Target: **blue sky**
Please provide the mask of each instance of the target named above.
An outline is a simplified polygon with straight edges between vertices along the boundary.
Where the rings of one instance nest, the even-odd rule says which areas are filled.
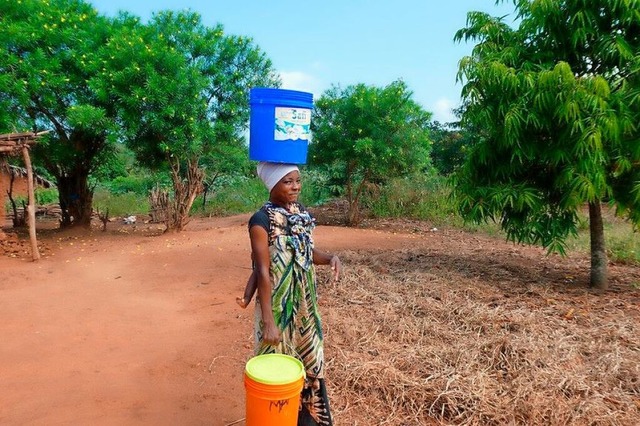
[[[473,45],[453,42],[454,33],[465,25],[467,12],[474,10],[487,12],[497,17],[514,12],[510,2],[495,6],[495,0],[326,0],[317,2],[288,0],[238,0],[232,1],[210,0],[87,0],[101,13],[113,15],[119,10],[125,10],[146,20],[156,11],[189,9],[200,13],[206,26],[221,23],[229,34],[248,36],[267,54],[282,77],[283,88],[312,92],[316,98],[333,84],[343,87],[360,83],[379,86],[385,86],[395,80],[403,79],[414,94],[414,99],[434,115],[434,119],[443,122],[453,121],[451,110],[460,103],[461,84],[455,82],[459,59],[470,53]]]

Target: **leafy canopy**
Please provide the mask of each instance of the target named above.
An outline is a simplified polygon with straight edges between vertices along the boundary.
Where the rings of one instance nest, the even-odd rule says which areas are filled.
[[[105,59],[95,54],[99,47],[108,39],[110,29],[108,20],[97,15],[89,4],[78,0],[48,0],[44,1],[28,0],[0,0],[0,27],[0,103],[4,104],[4,129],[19,130],[27,129],[36,130],[49,129],[55,131],[40,146],[43,156],[36,155],[36,161],[46,159],[47,169],[58,177],[73,173],[73,169],[78,168],[90,171],[107,158],[114,139],[108,137],[114,131],[115,121],[110,113],[111,105],[100,102],[91,84]]]
[[[344,181],[356,175],[367,178],[370,182],[384,182],[386,179],[426,167],[428,163],[429,142],[427,127],[431,115],[412,100],[412,94],[401,80],[382,88],[360,84],[341,90],[337,87],[328,90],[315,104],[313,127],[313,141],[311,145],[311,159],[314,164],[340,164]]]
[[[473,221],[496,220],[506,231],[509,239],[519,242],[540,243],[551,251],[564,252],[564,238],[577,232],[577,211],[586,203],[609,201],[636,222],[640,222],[640,80],[640,2],[633,0],[587,2],[579,0],[517,0],[515,4],[520,26],[511,29],[503,20],[478,12],[469,12],[467,26],[456,34],[456,40],[477,41],[472,53],[460,62],[459,77],[464,83],[462,124],[477,131],[478,136],[465,165],[456,176],[456,192],[462,214]]]
[[[347,198],[351,206],[350,222],[357,222],[357,205],[363,190],[370,184],[381,184],[393,177],[422,170],[429,164],[429,142],[427,126],[431,116],[416,103],[404,82],[396,81],[383,88],[359,84],[342,89],[334,87],[323,94],[316,103],[312,121],[313,139],[310,148],[311,163],[327,166],[333,171],[337,184],[344,187]]]
[[[184,158],[212,155],[223,159],[228,149],[233,151],[243,143],[242,132],[246,127],[248,119],[248,89],[257,85],[279,85],[279,81],[272,68],[271,62],[249,38],[224,34],[223,26],[206,27],[197,13],[189,11],[164,11],[154,15],[147,25],[140,24],[137,19],[126,15],[120,16],[118,33],[104,48],[113,59],[113,69],[105,80],[103,94],[115,102],[127,127],[126,137],[139,155],[140,160],[151,166],[157,166],[172,156]]]

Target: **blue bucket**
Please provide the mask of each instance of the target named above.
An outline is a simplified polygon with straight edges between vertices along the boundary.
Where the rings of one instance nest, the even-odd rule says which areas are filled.
[[[313,107],[313,93],[281,89],[265,88],[253,88],[250,92],[250,105],[251,109],[250,122],[250,137],[249,158],[253,160],[280,163],[305,164],[307,159],[307,152],[310,135],[311,112]]]

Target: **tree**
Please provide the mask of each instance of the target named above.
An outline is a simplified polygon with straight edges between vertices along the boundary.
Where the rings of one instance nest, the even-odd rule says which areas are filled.
[[[591,243],[591,285],[604,290],[607,286],[607,263],[602,216],[602,203],[608,203],[616,207],[619,214],[625,214],[637,225],[640,221],[640,17],[640,2],[635,0],[608,1],[556,0],[516,0],[514,4],[519,23],[516,28],[509,27],[502,18],[494,18],[479,12],[468,13],[467,27],[457,32],[455,40],[477,41],[471,56],[460,61],[459,78],[464,81],[462,126],[473,126],[478,137],[464,166],[455,177],[455,190],[463,217],[477,222],[492,220],[498,221],[513,242],[540,243],[550,251],[564,253],[566,237],[577,233],[578,211],[587,203],[589,212]]]
[[[58,186],[63,226],[75,224],[89,226],[91,217],[93,191],[88,182],[88,177],[98,165],[107,162],[114,146],[116,123],[111,104],[100,103],[92,86],[99,73],[105,59],[95,54],[110,36],[109,20],[97,15],[91,5],[80,0],[51,0],[47,1],[27,0],[0,0],[0,27],[0,94],[0,101],[9,109],[13,126],[28,127],[34,131],[49,129],[54,131],[35,147],[35,160],[42,163],[55,179]]]
[[[316,103],[312,119],[313,141],[310,146],[311,163],[330,167],[334,171],[340,185],[344,186],[349,205],[348,222],[353,226],[360,221],[359,205],[363,192],[368,186],[382,184],[391,178],[423,170],[429,163],[429,152],[430,144],[427,127],[432,114],[425,111],[412,99],[412,94],[403,81],[396,81],[383,88],[359,84],[342,90],[336,86],[326,91]]]
[[[430,124],[430,133],[432,141],[431,160],[435,169],[441,174],[447,176],[451,174],[455,169],[463,164],[465,159],[466,153],[472,144],[473,140],[472,133],[465,129],[459,129],[451,125],[443,125],[437,121]]]
[[[268,58],[255,46],[250,38],[225,35],[221,24],[209,29],[204,26],[199,15],[191,11],[177,12],[166,11],[154,15],[149,24],[143,25],[131,16],[122,15],[119,20],[121,26],[118,34],[104,48],[113,57],[136,59],[133,67],[123,59],[114,66],[111,78],[106,81],[104,96],[113,99],[127,128],[126,138],[142,163],[155,168],[168,167],[173,184],[173,196],[166,229],[181,231],[187,223],[190,211],[196,196],[202,191],[205,180],[204,162],[210,175],[216,175],[216,162],[211,160],[217,158],[222,168],[239,149],[246,151],[241,135],[247,124],[249,115],[248,90],[254,86],[279,86],[279,81]]]

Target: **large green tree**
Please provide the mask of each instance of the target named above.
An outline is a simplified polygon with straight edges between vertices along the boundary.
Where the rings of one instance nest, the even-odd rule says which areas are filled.
[[[551,251],[564,252],[566,237],[576,233],[579,219],[578,213],[586,204],[589,212],[591,244],[591,285],[603,289],[607,287],[607,262],[602,215],[602,203],[616,206],[618,213],[627,215],[637,226],[640,220],[640,0],[515,0],[517,24],[513,29],[502,20],[479,12],[468,13],[467,27],[456,33],[455,40],[476,41],[471,56],[462,58],[458,77],[464,81],[462,126],[471,126],[478,137],[465,165],[457,174],[455,188],[462,214],[467,218],[476,221],[494,220],[501,224],[509,239],[516,242],[539,243]]]
[[[128,143],[144,164],[169,171],[174,189],[167,224],[168,228],[180,230],[186,224],[191,205],[202,188],[206,164],[210,173],[215,174],[218,163],[226,166],[245,149],[242,132],[248,122],[248,89],[253,86],[279,86],[279,80],[268,59],[249,38],[225,35],[221,26],[205,28],[199,15],[191,12],[163,12],[155,15],[148,24],[142,24],[138,18],[124,13],[113,19],[99,16],[90,5],[81,0],[0,0],[0,108],[0,125],[9,129],[30,128],[34,130],[52,129],[50,137],[38,146],[36,157],[57,180],[62,211],[62,226],[76,224],[88,226],[91,219],[93,191],[88,179],[114,159],[118,141]]]
[[[206,27],[197,13],[189,11],[176,12],[166,11],[154,15],[148,24],[142,25],[133,16],[121,15],[118,21],[120,26],[116,36],[104,48],[105,54],[115,58],[102,94],[116,105],[126,127],[126,138],[142,163],[155,168],[168,168],[173,184],[173,190],[167,222],[167,229],[179,231],[187,224],[190,211],[196,196],[202,191],[207,172],[211,177],[221,171],[241,153],[247,154],[242,133],[249,120],[248,90],[254,86],[279,86],[279,80],[269,59],[249,38],[224,34],[223,26]]]
[[[310,146],[310,159],[312,164],[327,166],[332,170],[338,184],[343,187],[349,205],[348,222],[355,225],[360,221],[359,205],[363,192],[368,186],[383,184],[391,178],[423,170],[429,163],[430,140],[428,127],[431,115],[412,99],[412,93],[403,81],[396,81],[383,88],[361,84],[350,86],[343,90],[336,86],[325,92],[316,102],[312,120],[313,140]]]
[[[100,102],[92,85],[104,59],[96,55],[99,47],[109,39],[111,28],[107,19],[99,16],[89,4],[79,0],[0,0],[0,101],[7,110],[3,124],[13,130],[29,129],[36,131],[47,129],[53,132],[36,147],[35,161],[43,165],[57,181],[62,211],[62,226],[77,224],[88,226],[90,222],[93,191],[88,182],[88,177],[98,165],[106,162],[113,151],[116,124],[112,105]]]

